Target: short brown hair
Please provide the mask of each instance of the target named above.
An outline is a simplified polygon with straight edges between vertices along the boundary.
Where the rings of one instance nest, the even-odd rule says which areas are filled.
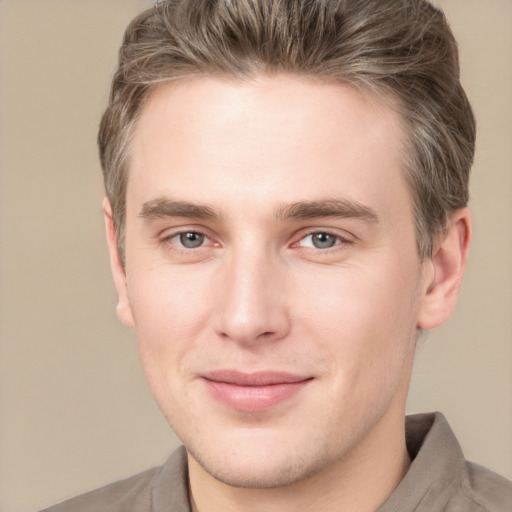
[[[208,75],[251,78],[257,74],[281,72],[337,81],[371,89],[392,99],[404,122],[405,132],[405,174],[413,195],[418,252],[422,258],[431,255],[436,237],[442,233],[453,211],[467,205],[469,173],[473,160],[475,140],[475,119],[460,82],[457,44],[442,12],[426,0],[169,0],[160,3],[136,17],[126,30],[120,53],[119,66],[113,80],[109,104],[102,118],[98,139],[106,191],[112,206],[120,254],[124,259],[124,230],[126,193],[131,136],[149,93],[161,83]]]

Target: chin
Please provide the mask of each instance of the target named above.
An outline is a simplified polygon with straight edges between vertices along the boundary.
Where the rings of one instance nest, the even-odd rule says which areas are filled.
[[[217,464],[213,465],[201,460],[197,461],[206,472],[216,480],[233,487],[259,489],[280,488],[292,485],[300,481],[305,480],[324,469],[325,464],[315,463],[312,461],[303,462],[294,458],[293,460],[285,461],[275,464],[264,464],[256,467],[251,464],[249,468],[244,464],[237,463],[229,466],[227,465],[221,467]]]
[[[266,443],[259,439],[248,441],[241,447],[234,442],[220,450],[210,450],[206,451],[200,447],[187,447],[188,453],[211,477],[229,486],[240,488],[267,489],[289,486],[306,479],[320,472],[333,462],[331,449],[318,443],[297,443],[297,446],[287,445],[283,442]]]

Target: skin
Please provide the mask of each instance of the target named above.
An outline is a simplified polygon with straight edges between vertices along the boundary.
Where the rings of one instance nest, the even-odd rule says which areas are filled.
[[[204,77],[161,86],[153,92],[138,123],[132,143],[127,195],[125,268],[120,263],[108,200],[104,205],[114,278],[119,295],[118,316],[136,331],[142,363],[150,387],[159,406],[188,451],[192,504],[199,511],[236,510],[376,510],[394,490],[409,466],[404,433],[405,404],[418,328],[429,329],[441,324],[453,313],[471,236],[468,210],[456,211],[432,258],[421,261],[417,253],[410,194],[401,168],[402,130],[399,116],[381,100],[346,86],[282,76],[262,76],[244,84]],[[214,398],[204,375],[217,370],[236,370],[248,375],[263,371],[284,372],[308,379],[305,385],[290,397],[257,411],[238,410]]]

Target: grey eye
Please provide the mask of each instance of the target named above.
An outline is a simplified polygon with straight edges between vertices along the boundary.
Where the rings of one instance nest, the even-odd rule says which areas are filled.
[[[318,232],[320,233],[313,233],[311,236],[311,241],[313,246],[318,249],[327,249],[333,247],[338,241],[339,237],[326,233]]]
[[[199,247],[204,243],[206,237],[200,233],[194,232],[185,232],[179,234],[179,241],[183,247],[191,249]]]

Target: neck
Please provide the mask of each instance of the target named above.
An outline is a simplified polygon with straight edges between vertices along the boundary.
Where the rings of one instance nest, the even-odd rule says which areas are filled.
[[[383,504],[400,482],[410,466],[410,460],[406,449],[403,414],[399,422],[394,414],[391,419],[384,417],[357,446],[342,459],[309,478],[285,487],[258,489],[232,487],[212,478],[189,454],[190,493],[193,512],[294,512],[298,510],[305,512],[349,512],[373,512]]]

